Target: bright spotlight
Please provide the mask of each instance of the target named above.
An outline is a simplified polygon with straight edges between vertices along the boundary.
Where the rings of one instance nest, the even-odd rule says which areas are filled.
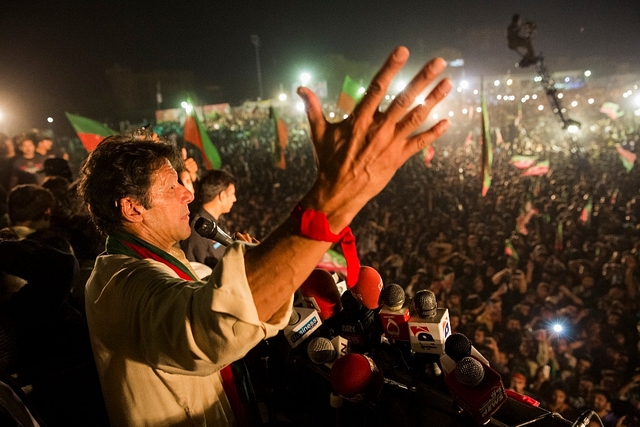
[[[476,88],[473,92],[474,95],[477,95],[478,94],[478,90]]]
[[[511,85],[513,84],[513,80],[512,79],[508,79],[506,83],[509,87]]]
[[[296,109],[301,112],[304,111],[305,107],[303,102],[301,101],[300,101],[296,103]]]
[[[584,73],[584,76],[587,77],[591,76],[591,72],[590,70],[586,70]]]
[[[595,100],[592,98],[591,97],[588,101],[589,104],[594,104]]]
[[[458,86],[456,90],[458,93],[462,92],[462,90],[463,90],[461,86]]]
[[[537,95],[535,94],[533,94],[531,98],[535,100],[536,98],[537,100]]]
[[[497,95],[496,99],[497,98],[499,100],[503,99],[502,98],[502,96],[501,95]]]
[[[462,114],[466,114],[468,113],[468,109],[466,108],[465,107],[462,111]]]
[[[330,112],[329,115],[330,118],[334,118],[335,117],[335,113],[334,112]]]
[[[563,97],[563,93],[558,93],[557,95],[558,99],[562,99]]]
[[[494,82],[494,86],[496,86],[496,87],[500,85],[500,81],[499,80],[495,80]]]
[[[311,75],[307,72],[303,72],[300,76],[300,78],[302,86],[306,86],[309,82],[311,78]]]
[[[468,82],[469,81],[464,80],[460,82],[460,85],[463,89],[467,89],[469,85]]]
[[[187,108],[189,104],[185,101],[184,101],[182,102],[181,103],[181,107],[185,109]]]
[[[396,90],[399,92],[405,89],[407,83],[402,81],[401,82],[397,82],[395,86]]]
[[[482,108],[481,107],[477,107],[476,110],[476,112],[480,113],[482,112]]]
[[[578,126],[574,125],[569,125],[567,129],[568,132],[573,134],[578,132]]]
[[[343,119],[347,119],[348,118],[348,114],[344,114],[343,117]]]
[[[47,122],[49,123],[53,123],[54,119],[53,118],[49,116],[48,118],[47,116]]]
[[[419,95],[415,98],[415,102],[418,104],[424,104],[425,100],[425,95]]]
[[[541,111],[545,108],[544,107],[543,105],[539,105],[538,108],[539,111]]]
[[[557,323],[553,325],[553,331],[557,333],[561,333],[563,330],[563,326],[560,324]]]
[[[433,119],[436,120],[440,117],[439,116],[437,113],[434,113],[432,116]]]
[[[280,93],[278,97],[279,100],[281,101],[285,101],[287,99],[287,95],[284,93]]]
[[[359,87],[358,92],[357,91],[358,95],[363,95],[365,93],[366,89],[363,87]]]
[[[578,102],[574,100],[575,101],[572,101],[571,105],[572,107],[576,107],[578,104]]]
[[[455,112],[451,111],[448,113],[449,117],[453,117],[454,115],[454,113]]]

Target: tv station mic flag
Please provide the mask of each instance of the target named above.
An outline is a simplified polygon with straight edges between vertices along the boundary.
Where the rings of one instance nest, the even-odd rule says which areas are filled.
[[[84,147],[89,152],[93,151],[96,147],[104,138],[117,134],[117,133],[100,122],[81,116],[72,114],[65,112],[66,116]]]

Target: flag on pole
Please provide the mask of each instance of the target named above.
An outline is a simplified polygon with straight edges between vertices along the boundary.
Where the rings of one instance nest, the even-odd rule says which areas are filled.
[[[555,237],[554,248],[557,254],[561,253],[564,247],[563,228],[563,226],[562,221],[558,221],[556,233]]]
[[[615,144],[615,147],[623,164],[623,165],[627,172],[629,172],[633,169],[636,158],[636,154],[622,148],[620,144]]]
[[[194,107],[191,107],[187,112],[184,125],[184,132],[183,137],[185,142],[189,142],[198,148],[202,152],[205,165],[207,170],[218,169],[221,167],[221,158],[216,148],[210,139],[204,127],[198,118]],[[189,105],[193,106],[192,100],[186,100]]]
[[[546,174],[549,170],[549,160],[539,162],[523,172],[522,176],[538,176]]]
[[[429,146],[423,149],[422,151],[425,167],[430,167],[431,160],[432,160],[435,154],[435,150],[432,145],[429,145]]]
[[[519,255],[517,251],[515,249],[510,241],[511,240],[505,240],[505,245],[504,254],[514,261],[517,264],[519,261]]]
[[[580,221],[584,224],[589,225],[591,220],[592,212],[592,198],[590,195],[587,200],[586,204],[583,209],[580,216]]]
[[[282,170],[286,169],[285,152],[288,142],[288,130],[286,124],[279,116],[275,109],[271,106],[269,109],[269,114],[275,130],[275,138],[272,143],[272,150],[274,158],[274,165]]]
[[[67,118],[76,132],[85,149],[89,152],[93,151],[100,141],[109,136],[117,134],[116,132],[101,123],[91,119],[65,112]]]
[[[347,75],[344,80],[340,94],[336,106],[347,114],[351,114],[351,113],[364,94],[364,88],[362,88],[360,84]]]
[[[482,124],[482,133],[483,137],[482,150],[482,169],[481,173],[482,179],[482,196],[484,197],[487,193],[491,185],[492,165],[493,156],[491,143],[490,128],[484,88],[484,80],[482,79],[481,84],[482,90],[481,94]]]
[[[472,131],[469,131],[467,136],[465,139],[464,144],[464,148],[468,148],[473,142],[472,133]]]
[[[517,168],[522,169],[526,169],[530,167],[538,160],[538,156],[531,156],[515,155],[510,158],[510,163]]]

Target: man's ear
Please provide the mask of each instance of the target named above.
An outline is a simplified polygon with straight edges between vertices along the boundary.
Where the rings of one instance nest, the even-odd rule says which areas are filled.
[[[121,198],[118,202],[118,206],[123,217],[126,221],[135,223],[143,221],[142,214],[145,210],[143,206],[137,201],[131,198],[127,197],[125,198]]]

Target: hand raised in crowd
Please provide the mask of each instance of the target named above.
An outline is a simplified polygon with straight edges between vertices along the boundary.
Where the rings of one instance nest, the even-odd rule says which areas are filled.
[[[429,145],[449,128],[449,122],[443,119],[424,132],[412,134],[425,121],[433,107],[450,91],[452,84],[449,79],[442,79],[422,102],[414,106],[415,99],[446,68],[446,62],[441,58],[436,58],[427,63],[384,112],[380,111],[379,107],[392,80],[408,60],[409,52],[405,47],[398,47],[390,55],[369,86],[363,98],[349,117],[339,123],[330,123],[324,117],[320,102],[315,94],[307,88],[301,87],[298,92],[305,102],[318,166],[318,177],[311,191],[302,201],[303,206],[328,213],[328,220],[334,232],[338,231],[349,224],[362,207],[385,187],[397,170],[410,157]]]
[[[191,178],[192,182],[195,182],[197,179],[198,165],[194,158],[188,158],[186,148],[182,148],[181,153],[182,153],[182,157],[184,161],[185,167]]]

